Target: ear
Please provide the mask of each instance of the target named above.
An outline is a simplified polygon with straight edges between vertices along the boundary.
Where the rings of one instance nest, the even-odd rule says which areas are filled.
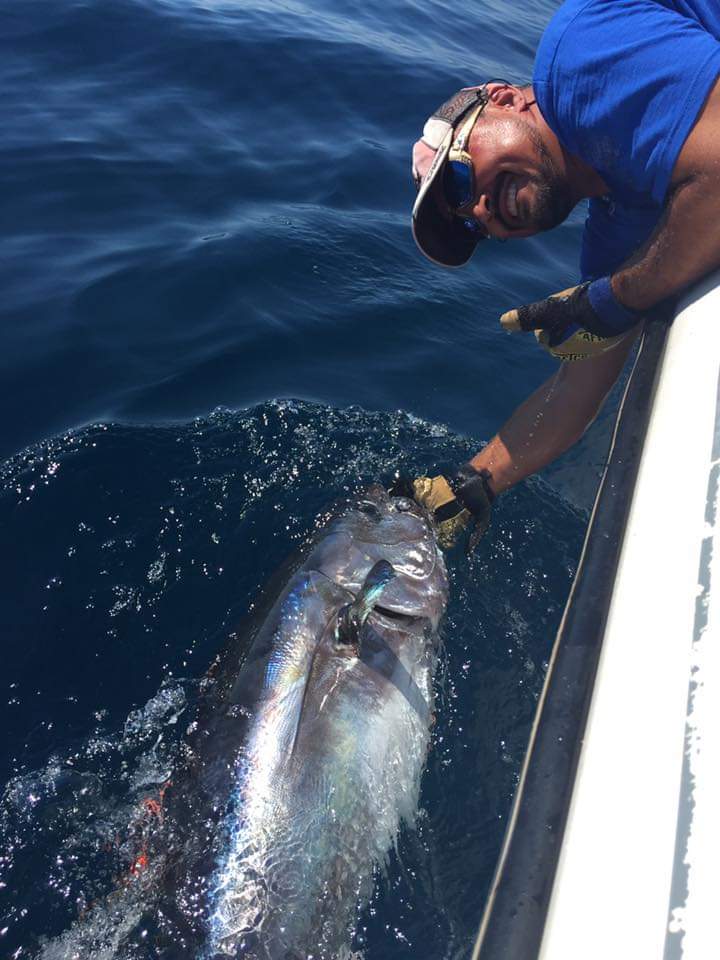
[[[497,82],[492,82],[485,85],[489,96],[489,102],[499,109],[509,110],[517,113],[521,113],[528,109],[531,104],[531,98],[526,95],[527,90],[507,83]]]

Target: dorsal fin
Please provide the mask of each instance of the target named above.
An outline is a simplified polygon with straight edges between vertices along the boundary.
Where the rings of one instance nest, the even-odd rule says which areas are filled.
[[[338,615],[336,630],[336,639],[339,644],[357,647],[359,643],[359,634],[377,601],[388,585],[395,578],[396,573],[391,563],[386,560],[379,560],[370,570],[355,600],[341,609]]]

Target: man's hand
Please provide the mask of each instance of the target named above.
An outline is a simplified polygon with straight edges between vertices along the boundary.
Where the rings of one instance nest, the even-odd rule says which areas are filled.
[[[591,283],[584,283],[552,295],[543,300],[511,310],[501,316],[500,321],[505,330],[534,331],[539,343],[554,356],[565,361],[585,359],[613,348],[623,341],[628,331],[640,321],[639,315],[622,306],[615,298],[608,277]]]
[[[491,488],[487,471],[478,472],[467,463],[449,476],[420,477],[412,482],[414,498],[427,509],[436,524],[440,546],[445,549],[453,547],[461,538],[467,529],[472,526],[468,550],[472,550],[489,525],[494,494]]]

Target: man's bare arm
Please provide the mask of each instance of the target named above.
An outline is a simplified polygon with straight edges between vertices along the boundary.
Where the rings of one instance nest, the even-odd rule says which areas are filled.
[[[488,471],[491,475],[490,486],[496,495],[550,463],[580,438],[597,414],[624,364],[635,338],[632,332],[625,341],[613,349],[592,359],[562,364],[558,372],[536,390],[514,413],[493,439],[470,462],[475,469]]]
[[[720,79],[714,86],[696,123],[685,143],[674,168],[668,200],[661,220],[650,238],[611,279],[612,289],[618,300],[630,309],[642,311],[681,291],[689,285],[720,265]]]

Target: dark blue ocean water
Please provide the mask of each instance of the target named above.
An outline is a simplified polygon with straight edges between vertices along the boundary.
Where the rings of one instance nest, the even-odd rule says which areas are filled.
[[[529,78],[535,46],[556,0],[503,0],[455,5],[429,0],[376,0],[360,5],[328,0],[27,0],[0,11],[0,182],[3,216],[1,377],[6,410],[0,430],[0,524],[3,649],[2,955],[34,957],[44,941],[48,956],[73,956],[72,927],[128,873],[127,835],[143,799],[172,773],[198,680],[272,572],[307,535],[319,510],[340,495],[399,466],[411,471],[468,456],[554,367],[532,342],[503,335],[496,321],[501,311],[568,285],[575,277],[582,212],[550,235],[513,245],[491,245],[464,271],[441,271],[418,256],[409,233],[409,148],[428,112],[457,88],[486,77]],[[493,528],[469,563],[455,558],[433,746],[423,782],[418,829],[404,832],[361,922],[356,945],[368,959],[464,957],[473,937],[494,865],[547,657],[572,577],[607,434],[607,415],[560,466],[508,493],[496,507]]]

